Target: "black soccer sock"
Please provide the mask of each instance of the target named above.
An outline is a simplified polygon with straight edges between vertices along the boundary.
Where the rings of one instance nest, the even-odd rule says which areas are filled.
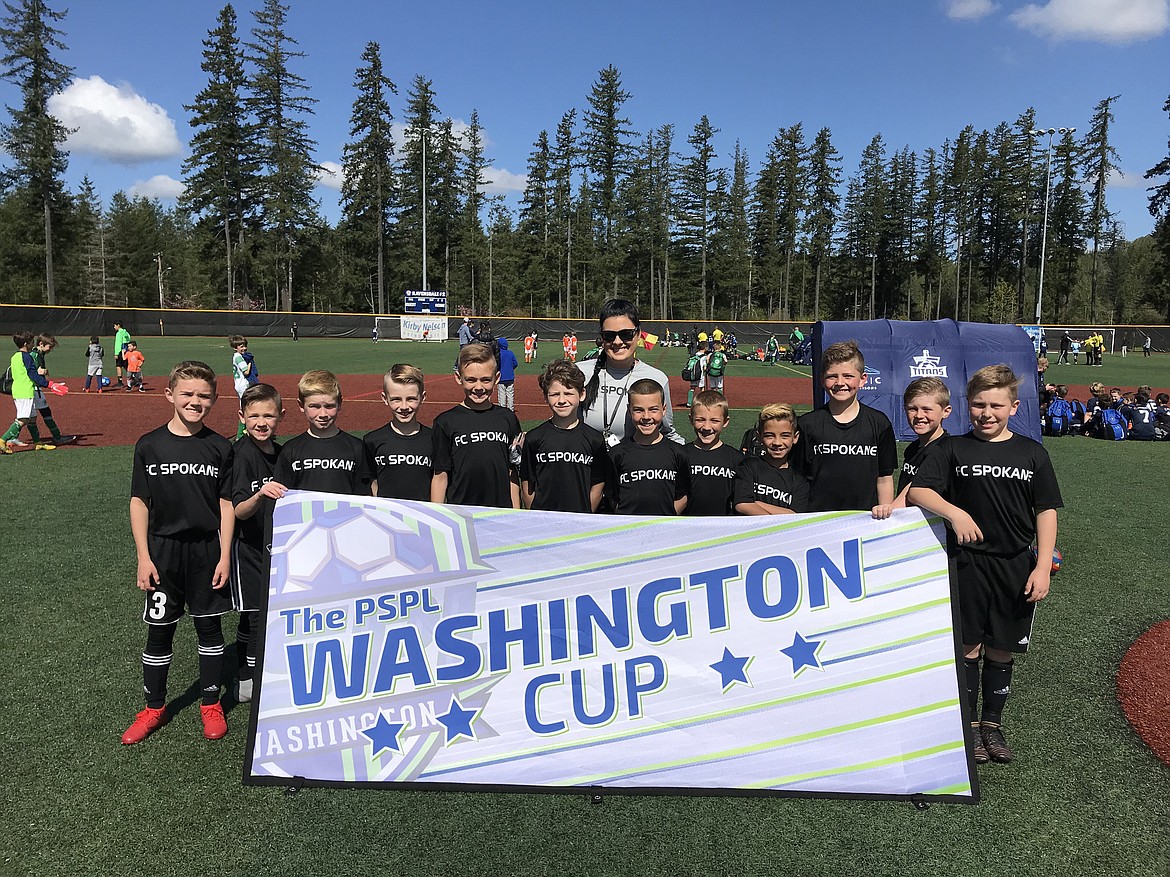
[[[977,721],[980,686],[980,666],[979,658],[964,658],[964,664],[965,680],[969,715],[972,722]]]
[[[982,676],[983,711],[981,721],[1001,725],[1001,715],[1009,695],[1013,666],[1013,662],[1003,663],[985,659]]]
[[[173,655],[173,640],[177,625],[172,623],[163,625],[149,625],[146,647],[142,655],[144,692],[147,706],[156,709],[164,707],[166,699],[168,674]]]
[[[27,422],[27,427],[31,438],[34,444],[40,441],[40,434],[35,418]]]
[[[198,639],[199,671],[202,702],[205,706],[219,702],[225,648],[223,634],[219,615],[210,617],[197,617],[193,619]]]
[[[252,679],[254,664],[254,641],[255,635],[253,622],[256,612],[240,612],[236,637],[236,653],[238,678],[242,680]]]
[[[52,417],[51,412],[47,409],[42,409],[42,414],[45,425],[49,428],[50,432],[55,439],[60,439],[62,433]]]

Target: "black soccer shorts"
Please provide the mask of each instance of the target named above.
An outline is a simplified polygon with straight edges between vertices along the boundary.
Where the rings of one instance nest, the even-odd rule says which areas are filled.
[[[1026,549],[1016,555],[1008,557],[961,549],[956,563],[963,644],[970,645],[980,643],[989,647],[1017,653],[1026,653],[1030,644],[1035,604],[1027,600],[1024,587],[1036,562],[1030,551]]]
[[[194,617],[219,616],[231,611],[232,605],[229,586],[216,589],[210,587],[219,558],[219,535],[206,539],[178,539],[150,534],[148,544],[151,558],[158,572],[160,580],[153,591],[146,592],[143,619],[147,624],[162,625],[176,623],[183,615],[185,610]]]

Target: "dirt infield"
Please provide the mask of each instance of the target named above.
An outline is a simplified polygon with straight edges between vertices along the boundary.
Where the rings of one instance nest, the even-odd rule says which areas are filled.
[[[49,398],[56,421],[64,432],[80,436],[76,447],[132,445],[143,433],[165,422],[172,413],[163,393],[163,378],[156,378],[145,393],[116,390],[85,394],[75,388],[66,396]],[[738,377],[727,381],[726,390],[733,408],[757,408],[774,400],[806,405],[811,403],[810,380],[802,377]],[[361,433],[386,424],[388,411],[380,400],[381,379],[378,375],[339,375],[345,399],[340,421],[344,429]],[[429,426],[437,414],[462,401],[462,391],[452,376],[427,376],[427,398],[420,413],[420,421]],[[516,415],[522,420],[540,420],[549,414],[535,376],[525,374],[516,379]],[[210,427],[227,436],[234,436],[237,422],[235,397],[230,379],[220,378],[218,385],[219,399],[207,421]],[[265,375],[265,380],[277,387],[285,398],[286,419],[279,433],[288,437],[304,430],[304,422],[296,406],[297,375]],[[677,411],[686,398],[688,385],[679,378],[670,379],[671,396]]]
[[[1117,695],[1124,713],[1137,733],[1161,761],[1170,766],[1170,620],[1153,626],[1133,644],[1122,661],[1117,677]]]

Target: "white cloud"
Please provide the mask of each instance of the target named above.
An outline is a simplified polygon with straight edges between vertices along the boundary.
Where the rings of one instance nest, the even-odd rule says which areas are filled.
[[[1107,186],[1111,188],[1134,189],[1144,189],[1150,184],[1141,173],[1127,173],[1117,170],[1112,170],[1107,177]]]
[[[527,180],[526,175],[512,173],[504,169],[490,166],[484,169],[483,176],[487,183],[482,187],[483,192],[494,193],[523,192],[526,186]]]
[[[1049,0],[1042,5],[1028,4],[1010,16],[1012,21],[1023,28],[1055,40],[1096,40],[1113,43],[1125,43],[1157,36],[1165,32],[1170,24],[1170,0]]]
[[[65,143],[70,151],[92,154],[118,163],[131,164],[177,156],[183,151],[173,121],[164,108],[147,100],[128,85],[114,86],[95,74],[87,79],[74,79],[66,89],[49,99],[48,110],[68,128],[74,129]]]
[[[948,17],[954,20],[972,21],[982,19],[996,10],[999,6],[991,0],[946,0],[946,10]]]
[[[127,191],[131,198],[144,197],[150,199],[173,200],[183,193],[185,186],[183,182],[166,175],[156,175],[146,180],[137,180]]]
[[[318,185],[328,188],[340,191],[343,180],[343,176],[342,167],[339,163],[331,161],[318,162],[319,168],[317,172]]]

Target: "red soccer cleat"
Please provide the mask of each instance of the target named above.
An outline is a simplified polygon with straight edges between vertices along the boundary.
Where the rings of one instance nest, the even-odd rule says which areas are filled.
[[[201,714],[205,738],[209,740],[218,740],[226,735],[228,728],[222,706],[220,702],[208,705],[201,705]]]
[[[167,719],[165,707],[157,708],[146,707],[142,712],[138,713],[134,721],[121,737],[121,743],[125,745],[133,745],[139,743],[165,723]]]

